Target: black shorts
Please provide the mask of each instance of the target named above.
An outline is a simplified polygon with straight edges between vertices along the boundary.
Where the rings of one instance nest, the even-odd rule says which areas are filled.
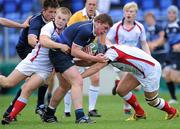
[[[171,66],[173,69],[180,70],[180,52],[176,52],[176,54],[174,51],[173,53],[169,53],[166,57],[166,65]]]
[[[152,55],[151,53],[152,57],[156,59],[161,65],[161,66],[165,63],[166,57],[166,53],[152,53]]]
[[[49,54],[50,61],[51,61],[54,67],[56,72],[64,73],[66,70],[75,65],[73,59],[73,58],[70,54],[66,54],[62,52],[59,50],[54,50],[50,49]]]
[[[33,48],[31,47],[25,47],[18,44],[16,47],[16,50],[18,55],[22,60],[26,58],[29,53],[31,53],[31,52]]]

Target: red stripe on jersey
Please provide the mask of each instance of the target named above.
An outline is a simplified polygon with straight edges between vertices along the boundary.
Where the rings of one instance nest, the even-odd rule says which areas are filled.
[[[41,46],[39,43],[38,48],[38,49],[35,56],[30,59],[31,63],[32,62],[35,60],[39,53]]]
[[[116,29],[115,41],[117,45],[118,44],[118,40],[119,40],[118,36],[118,32],[120,27],[122,24],[122,22],[120,22]]]
[[[135,68],[141,72],[144,76],[145,78],[145,75],[143,71],[142,71],[132,63],[128,61],[128,59],[132,59],[136,60],[141,61],[148,64],[152,66],[156,66],[155,65],[154,63],[147,60],[132,56],[133,55],[129,55],[118,49],[113,46],[111,48],[115,50],[118,54],[120,56],[117,57],[117,61],[121,62],[125,64],[127,64],[134,67]]]

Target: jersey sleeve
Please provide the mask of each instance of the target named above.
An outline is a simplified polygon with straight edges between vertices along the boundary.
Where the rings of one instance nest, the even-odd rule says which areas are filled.
[[[118,56],[117,52],[113,49],[111,48],[110,48],[106,51],[105,55],[109,60],[114,61],[115,61]]]
[[[142,28],[140,38],[141,41],[146,41],[146,34],[145,29],[143,25],[141,25],[141,30]]]
[[[113,43],[115,43],[115,39],[117,26],[119,24],[114,24],[110,29],[106,36],[106,38],[107,38]]]
[[[40,35],[45,35],[49,37],[51,37],[51,36],[54,31],[54,27],[53,22],[51,22],[42,27]]]
[[[78,31],[75,38],[73,42],[79,46],[84,47],[87,45],[89,44],[86,44],[86,43],[90,37],[90,35],[88,31],[86,30],[87,29],[83,30],[82,29]]]
[[[41,21],[37,19],[34,19],[30,22],[28,34],[33,34],[37,36],[38,38],[40,33],[41,27]]]

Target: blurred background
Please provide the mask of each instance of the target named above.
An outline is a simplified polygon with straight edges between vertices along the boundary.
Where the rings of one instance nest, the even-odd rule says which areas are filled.
[[[143,23],[144,25],[144,15],[147,11],[151,11],[155,15],[157,22],[161,24],[163,26],[165,26],[167,21],[167,8],[171,5],[176,5],[179,10],[180,6],[180,0],[99,0],[98,9],[100,12],[107,13],[112,16],[112,17],[115,23],[116,22],[121,19],[122,19],[123,15],[122,7],[128,2],[133,1],[134,1],[138,4],[139,8],[137,18],[137,20]],[[8,28],[0,26],[0,72],[4,75],[8,75],[20,61],[20,59],[17,54],[16,51],[15,47],[18,41],[19,35],[21,30],[19,29]],[[4,17],[21,23],[29,16],[33,14],[35,14],[41,11],[41,1],[39,0],[0,0],[0,17]],[[68,7],[72,12],[73,13],[83,8],[84,8],[85,1],[83,0],[59,0],[59,4],[62,6]],[[1,93],[10,93],[14,92],[14,88],[12,89],[1,89]],[[113,81],[111,81],[108,83],[110,86]],[[100,84],[104,85],[102,80]]]

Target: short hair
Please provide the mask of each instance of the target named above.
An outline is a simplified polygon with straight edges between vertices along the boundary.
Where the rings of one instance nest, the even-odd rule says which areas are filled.
[[[168,12],[172,11],[175,12],[177,20],[178,18],[179,13],[178,15],[179,11],[177,7],[178,6],[172,5],[168,7],[167,12]]]
[[[65,7],[61,7],[56,10],[57,14],[59,12],[61,12],[62,14],[69,15],[70,18],[72,15],[71,11],[67,8]]]
[[[59,6],[58,1],[56,0],[43,0],[42,5],[43,9],[54,8],[58,8]]]
[[[154,14],[151,12],[146,12],[144,16],[144,18],[148,17],[149,16],[153,18],[154,19],[156,19]]]
[[[138,11],[138,7],[137,3],[133,2],[128,2],[128,3],[124,5],[123,10],[124,11],[128,10],[129,9],[133,9],[137,12]]]
[[[94,19],[95,23],[97,21],[101,21],[103,23],[108,23],[108,24],[111,28],[113,26],[113,22],[111,16],[108,15],[108,14],[102,13],[104,14],[101,14],[95,17]]]

